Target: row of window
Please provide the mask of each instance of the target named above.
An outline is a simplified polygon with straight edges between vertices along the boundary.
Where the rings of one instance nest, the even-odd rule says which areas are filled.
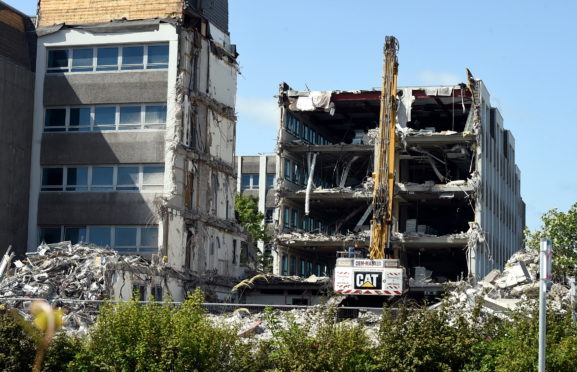
[[[299,261],[300,265],[297,266],[297,261],[297,257],[293,256],[282,255],[281,260],[281,271],[282,275],[298,275],[302,277],[307,277],[314,274],[319,277],[324,275],[331,276],[333,268],[319,263],[314,264],[311,260],[307,260],[300,258]]]
[[[104,247],[109,247],[121,253],[128,254],[145,254],[156,253],[158,249],[158,227],[140,226],[51,226],[49,227],[40,227],[39,230],[38,240],[39,244],[43,242],[48,244],[63,241],[71,241],[72,244],[83,243],[90,243]]]
[[[310,232],[320,232],[323,228],[323,224],[321,220],[316,220],[312,217],[306,215],[301,217],[299,211],[288,207],[284,207],[283,212],[283,226],[286,228],[291,228],[295,229],[298,228]]]
[[[302,122],[297,118],[291,114],[287,112],[285,120],[287,133],[288,132],[305,141],[311,144],[324,145],[329,145],[332,143],[326,139],[321,135],[307,125],[306,123]]]
[[[158,69],[164,69],[168,68],[168,44],[162,44],[158,45],[140,45],[118,46],[92,47],[84,47],[64,49],[54,49],[48,50],[47,73],[71,72],[81,72],[104,71],[127,70]]]
[[[259,174],[253,173],[247,173],[241,175],[241,190],[255,190],[259,189],[259,178],[260,180]],[[275,182],[275,173],[266,173],[266,189],[270,189],[274,188]]]
[[[163,191],[164,165],[154,165],[100,166],[68,167],[47,167],[42,169],[42,191],[156,191]]]
[[[285,157],[284,162],[284,178],[289,181],[301,186],[306,186],[308,179],[308,170],[295,161],[294,161]],[[313,179],[315,186],[321,186],[325,188],[329,188],[333,186],[327,181],[317,176],[316,175]]]
[[[74,107],[54,108],[46,109],[45,113],[44,128],[45,132],[66,131],[82,132],[91,131],[118,130],[149,129],[164,129],[166,124],[166,119],[167,105],[156,104],[154,105],[126,105],[104,106],[90,106]]]

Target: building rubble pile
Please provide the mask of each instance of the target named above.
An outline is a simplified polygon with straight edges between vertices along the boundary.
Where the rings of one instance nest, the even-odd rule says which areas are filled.
[[[65,309],[65,324],[70,329],[85,331],[87,326],[93,323],[102,300],[109,298],[112,286],[111,282],[113,270],[108,269],[113,266],[126,265],[136,268],[140,267],[144,269],[151,265],[140,256],[124,256],[115,251],[91,245],[79,244],[73,245],[69,242],[63,242],[52,244],[44,244],[38,247],[38,254],[29,256],[22,261],[16,260],[13,266],[0,281],[0,303],[16,308],[24,317],[29,317],[26,310],[33,299],[44,299],[53,304]]]
[[[508,260],[502,273],[496,269],[487,274],[484,278],[475,285],[463,281],[455,284],[448,292],[447,302],[463,309],[471,309],[476,306],[478,299],[482,298],[482,310],[491,313],[505,313],[527,304],[532,300],[539,300],[539,283],[538,279],[539,267],[539,253],[532,251],[518,251]],[[548,302],[555,311],[562,311],[570,302],[570,291],[564,284],[554,283],[548,295]],[[432,308],[439,306],[439,304],[434,304]]]
[[[290,244],[299,241],[331,242],[350,241],[368,241],[370,238],[370,231],[365,230],[357,233],[350,232],[346,234],[333,234],[329,235],[320,233],[294,232],[289,233],[285,233],[277,235],[277,239],[285,243]]]
[[[266,321],[266,315],[264,312],[252,313],[246,309],[240,308],[232,314],[228,313],[220,315],[208,314],[208,319],[215,325],[236,328],[239,336],[242,337],[250,336],[260,340],[269,340],[273,337],[273,333]],[[275,311],[275,321],[278,321],[278,328],[287,330],[292,322],[302,326],[308,327],[309,335],[313,335],[317,333],[322,324],[328,322],[334,322],[334,318],[328,319],[327,306],[319,305],[304,309],[294,309],[287,311]],[[355,325],[361,325],[371,340],[376,342],[378,335],[379,327],[381,319],[381,315],[368,311],[360,310],[357,318],[351,319],[344,319],[339,322]]]

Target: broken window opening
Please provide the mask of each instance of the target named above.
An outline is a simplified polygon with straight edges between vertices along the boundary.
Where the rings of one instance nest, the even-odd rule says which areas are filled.
[[[444,200],[432,199],[417,201],[411,204],[403,203],[399,205],[399,231],[410,234],[419,234],[440,236],[442,235],[462,233],[468,231],[469,227],[468,221],[474,221],[474,212],[466,200],[460,200],[456,199]]]

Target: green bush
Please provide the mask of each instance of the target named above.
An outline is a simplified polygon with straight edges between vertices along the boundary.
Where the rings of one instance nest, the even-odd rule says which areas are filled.
[[[343,323],[334,323],[335,315],[335,308],[317,314],[321,321],[310,319],[299,325],[289,313],[284,316],[289,325],[282,325],[278,315],[267,309],[266,316],[266,322],[273,335],[272,340],[260,343],[260,355],[266,355],[266,358],[260,358],[261,368],[268,370],[281,371],[368,371],[373,370],[373,355],[375,350],[362,327]],[[311,329],[316,325],[317,329],[314,335],[310,333]]]
[[[89,337],[76,357],[76,361],[72,365],[73,369],[79,371],[197,371],[241,371],[247,369],[243,364],[247,359],[242,355],[249,350],[237,336],[235,329],[214,326],[207,322],[204,309],[201,305],[204,299],[201,292],[197,291],[178,308],[165,304],[140,304],[134,300],[116,304],[108,303],[101,309],[96,326],[89,333]]]
[[[36,350],[36,343],[35,338],[26,331],[21,323],[9,312],[3,311],[0,315],[0,371],[30,371],[34,362]]]

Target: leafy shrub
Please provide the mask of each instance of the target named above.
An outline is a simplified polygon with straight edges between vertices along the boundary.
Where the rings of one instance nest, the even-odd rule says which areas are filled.
[[[96,326],[92,330],[72,366],[75,371],[179,371],[183,370],[215,371],[241,371],[246,368],[241,364],[247,360],[241,356],[248,351],[232,328],[217,327],[210,324],[205,317],[205,312],[201,304],[204,299],[202,292],[197,291],[178,308],[165,304],[140,304],[134,300],[123,303],[107,304],[101,309]]]
[[[35,339],[30,333],[26,331],[22,324],[16,320],[14,316],[4,310],[0,315],[0,371],[30,371],[34,362],[36,350],[36,343]]]
[[[266,321],[273,334],[272,340],[262,343],[260,353],[268,355],[264,363],[269,370],[282,371],[368,371],[373,369],[372,358],[374,350],[362,327],[343,323],[334,323],[335,315],[334,309],[317,314],[321,321],[309,319],[302,324],[298,324],[295,319],[288,314],[286,316],[287,326],[282,325],[278,316],[268,309],[266,315]],[[315,322],[317,329],[314,335],[310,333],[315,326]]]

